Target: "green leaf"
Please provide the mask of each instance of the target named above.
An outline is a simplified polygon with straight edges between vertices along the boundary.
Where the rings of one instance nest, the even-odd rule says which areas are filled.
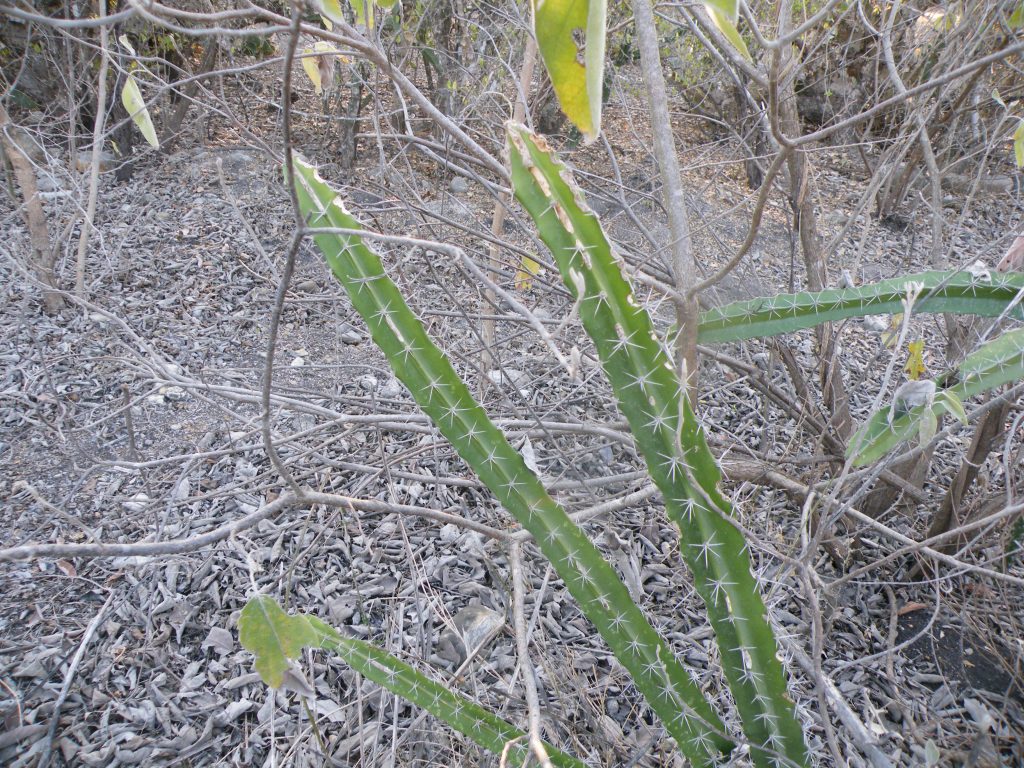
[[[303,647],[318,645],[320,637],[306,616],[288,616],[272,598],[263,595],[253,598],[244,608],[238,621],[241,645],[256,656],[255,667],[265,683],[275,688],[281,685],[290,660],[297,659]]]
[[[563,111],[571,122],[581,131],[587,143],[595,141],[600,132],[606,28],[606,0],[534,0],[534,30],[539,52],[547,70]]]
[[[919,439],[921,444],[925,445],[930,442],[937,432],[938,426],[938,418],[935,412],[932,408],[925,408],[922,412],[919,421]]]
[[[738,19],[739,4],[738,0],[705,0],[705,5],[709,12],[713,11],[724,18],[734,22]]]
[[[303,615],[287,615],[271,597],[261,595],[253,598],[245,607],[239,620],[240,634],[243,646],[257,654],[256,667],[264,681],[276,688],[280,684],[289,659],[296,659],[304,646],[335,651],[354,669],[368,679],[431,713],[495,754],[500,754],[511,741],[517,743],[509,749],[508,764],[518,766],[528,762],[525,734],[521,730],[489,712],[471,700],[435,681],[383,650],[365,641],[345,637],[316,617]],[[554,765],[560,768],[586,768],[584,763],[547,744],[546,749]]]
[[[1022,2],[1014,11],[1010,16],[1008,20],[1008,24],[1012,30],[1018,29],[1022,26],[1024,26],[1024,2]]]
[[[935,395],[935,399],[937,403],[941,403],[945,411],[951,414],[963,425],[967,425],[968,421],[964,405],[959,396],[952,390],[944,390]]]
[[[332,57],[339,55],[339,51],[330,42],[319,40],[313,46],[303,49],[301,61],[303,69],[313,85],[317,95],[322,95],[324,88],[323,77],[322,77],[320,64],[323,60],[329,68],[327,72],[328,77],[332,79],[334,61]],[[327,83],[328,89],[331,83]]]
[[[1014,145],[1014,152],[1016,164],[1018,168],[1024,167],[1024,119],[1022,119],[1013,135]]]
[[[333,22],[338,23],[342,23],[346,22],[344,13],[340,5],[339,0],[319,0],[322,15],[326,17]]]
[[[159,149],[159,143],[152,120],[149,114],[137,83],[133,75],[128,73],[121,95],[123,105],[133,121],[137,126],[148,143],[155,149]]]
[[[118,40],[121,44],[129,53],[132,57],[136,57],[137,54],[127,35],[122,34],[118,38]]]
[[[722,3],[710,3],[706,4],[708,13],[713,23],[745,60],[752,62],[752,58],[746,45],[735,24],[736,15],[729,16],[722,12],[719,7]]]
[[[702,312],[697,339],[702,343],[714,343],[766,337],[795,331],[850,317],[902,313],[909,285],[920,283],[923,287],[912,308],[914,313],[954,313],[993,317],[1001,315],[1024,288],[1024,274],[993,274],[977,278],[969,272],[933,271],[899,277],[854,288],[785,294],[732,303]],[[1024,319],[1024,306],[1018,304],[1008,315],[1014,319]]]
[[[372,29],[374,25],[374,5],[373,0],[351,0],[351,4],[355,17],[356,24],[364,26],[368,29]]]

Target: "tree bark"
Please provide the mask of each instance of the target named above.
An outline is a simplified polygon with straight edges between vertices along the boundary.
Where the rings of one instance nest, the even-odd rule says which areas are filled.
[[[672,272],[677,293],[676,314],[679,331],[676,340],[676,354],[681,380],[692,403],[696,396],[698,360],[697,345],[697,330],[699,322],[699,306],[696,296],[687,298],[688,290],[697,283],[685,194],[682,185],[664,77],[660,58],[656,28],[652,9],[648,0],[634,0],[633,4],[642,73],[648,96],[648,108],[652,127],[654,151],[662,179],[662,191],[669,224]]]
[[[54,313],[63,308],[65,301],[57,289],[54,252],[51,248],[46,218],[37,186],[35,174],[31,161],[14,138],[11,132],[15,127],[2,103],[0,103],[0,140],[9,159],[20,189],[24,204],[24,214],[30,237],[31,250],[29,266],[43,285],[43,303],[47,312]]]
[[[827,266],[823,253],[817,220],[812,168],[806,152],[802,147],[796,147],[789,154],[787,161],[790,203],[794,217],[794,224],[799,236],[806,274],[806,284],[809,291],[823,291],[828,285]],[[853,428],[848,396],[836,352],[836,334],[831,323],[819,325],[815,332],[820,363],[819,376],[825,408],[830,415],[830,424],[838,436],[845,440],[851,436]],[[790,46],[782,46],[776,53],[772,63],[771,82],[775,96],[777,116],[773,128],[777,133],[776,138],[781,144],[786,144],[787,137],[796,137],[802,133],[795,90],[795,81],[798,71]],[[787,0],[779,6],[779,37],[784,37],[790,29],[791,3]]]

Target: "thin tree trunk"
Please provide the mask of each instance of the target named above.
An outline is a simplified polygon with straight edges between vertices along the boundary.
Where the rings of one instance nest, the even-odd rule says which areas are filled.
[[[1002,431],[1010,410],[1011,403],[1007,402],[982,415],[975,427],[973,438],[956,475],[946,493],[939,511],[933,519],[928,531],[926,539],[945,533],[963,522],[960,518],[960,511],[964,497],[976,478],[996,439]],[[935,547],[939,552],[951,552],[955,546],[955,542],[948,542]]]
[[[796,147],[789,155],[787,162],[789,177],[789,195],[805,265],[807,289],[811,291],[825,290],[828,282],[827,270],[818,229],[812,167],[804,148]],[[831,323],[818,326],[815,332],[820,363],[819,373],[825,407],[830,414],[830,424],[841,438],[848,439],[853,432],[853,423],[841,368],[837,361],[835,332]],[[776,53],[773,64],[772,80],[776,87],[777,129],[783,136],[775,136],[782,144],[787,137],[796,137],[802,133],[794,85],[797,72],[790,46],[784,46]],[[790,29],[791,2],[785,0],[779,7],[779,36],[784,37]]]
[[[97,196],[100,159],[102,148],[106,110],[108,59],[108,28],[103,24],[100,28],[100,62],[97,103],[93,134],[89,192],[85,220],[82,225],[77,253],[75,290],[78,297],[85,298],[85,279],[87,250],[95,216]],[[99,15],[101,19],[106,15],[106,0],[99,0]]]
[[[19,186],[24,204],[24,214],[30,237],[31,249],[29,265],[39,281],[44,285],[43,294],[44,306],[47,312],[55,313],[64,307],[64,299],[57,290],[54,253],[51,248],[45,212],[38,191],[35,174],[30,160],[9,131],[15,129],[4,106],[0,102],[0,140],[9,159]]]
[[[161,144],[161,150],[168,155],[181,137],[181,127],[201,83],[204,78],[202,76],[212,72],[216,64],[218,56],[218,46],[216,38],[209,38],[207,42],[195,79],[190,80],[181,90],[179,100],[165,125],[165,137]]]
[[[688,220],[687,206],[679,168],[654,18],[649,0],[634,0],[633,4],[642,73],[646,88],[655,155],[661,175],[664,204],[667,212],[671,241],[671,262],[676,291],[679,297],[676,301],[676,313],[679,330],[676,341],[676,354],[681,378],[692,402],[696,395],[698,359],[697,346],[697,329],[699,321],[699,305],[696,297],[685,298],[690,288],[697,284],[697,279]]]

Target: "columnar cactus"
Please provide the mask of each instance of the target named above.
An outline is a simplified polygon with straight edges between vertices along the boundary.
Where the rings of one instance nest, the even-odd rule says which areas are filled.
[[[757,765],[771,765],[783,758],[791,764],[807,764],[802,732],[794,715],[776,645],[750,562],[746,539],[731,520],[732,506],[719,490],[720,473],[665,348],[657,341],[649,315],[638,303],[596,215],[590,211],[565,167],[539,139],[521,126],[511,125],[507,134],[515,197],[529,212],[556,261],[564,281],[578,302],[581,321],[595,344],[603,366],[652,477],[662,493],[668,514],[680,531],[682,557],[690,568],[716,634],[723,666]]]
[[[952,313],[996,317],[1006,312],[1010,318],[1024,319],[1024,306],[1015,302],[1024,290],[1024,273],[992,274],[985,270],[953,271],[933,271],[904,276],[857,287],[791,294],[784,294],[732,303],[706,311],[701,316],[698,339],[702,343],[729,342],[788,333],[841,319],[902,312],[908,286],[921,286],[913,308],[915,313]]]

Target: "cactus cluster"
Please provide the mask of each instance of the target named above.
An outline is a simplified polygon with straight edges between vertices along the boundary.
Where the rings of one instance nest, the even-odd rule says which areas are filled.
[[[478,404],[441,350],[435,345],[384,270],[380,259],[359,234],[362,225],[346,211],[340,198],[303,158],[294,158],[298,201],[317,245],[396,374],[443,435],[499,501],[533,537],[576,600],[685,753],[698,765],[711,764],[713,756],[731,748],[722,722],[664,640],[633,601],[621,579],[591,541],[552,498],[519,453]]]

